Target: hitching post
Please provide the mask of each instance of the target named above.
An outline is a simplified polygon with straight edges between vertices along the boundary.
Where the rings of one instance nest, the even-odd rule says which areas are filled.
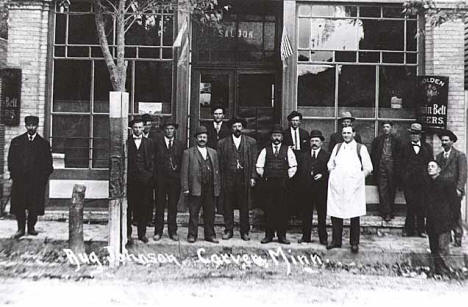
[[[85,195],[86,190],[86,186],[78,184],[75,184],[73,190],[70,208],[69,209],[69,248],[76,254],[80,254],[85,252],[83,233],[83,211]]]

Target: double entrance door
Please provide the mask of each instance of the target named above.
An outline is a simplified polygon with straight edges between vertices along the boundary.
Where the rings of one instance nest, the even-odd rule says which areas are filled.
[[[225,108],[225,118],[239,117],[247,120],[247,127],[243,130],[246,134],[255,138],[260,148],[269,140],[269,133],[275,121],[279,118],[281,109],[278,97],[280,97],[280,88],[277,74],[274,70],[270,70],[210,69],[194,69],[192,72],[192,89],[190,109],[191,119],[191,129],[193,132],[197,125],[209,123],[212,119],[212,107],[219,104]]]

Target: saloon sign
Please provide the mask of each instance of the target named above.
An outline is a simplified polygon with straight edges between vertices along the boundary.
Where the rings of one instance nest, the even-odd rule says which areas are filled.
[[[22,74],[21,69],[9,68],[4,69],[0,70],[1,84],[1,88],[2,90],[0,96],[1,111],[1,115],[2,123],[8,126],[18,126],[20,123],[21,87],[22,81]]]
[[[418,120],[423,126],[425,130],[445,129],[447,125],[447,114],[448,92],[449,78],[441,76],[418,76],[418,88],[417,97],[418,103],[417,116]]]

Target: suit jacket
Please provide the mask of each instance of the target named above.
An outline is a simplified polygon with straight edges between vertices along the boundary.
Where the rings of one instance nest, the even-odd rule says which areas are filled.
[[[304,155],[303,167],[302,169],[305,186],[306,189],[311,189],[311,197],[315,197],[317,194],[320,198],[327,195],[328,179],[329,174],[327,164],[330,158],[330,154],[322,147],[316,159],[313,159],[310,151]],[[316,181],[312,178],[318,174],[322,174],[322,178]]]
[[[10,212],[15,215],[24,211],[26,205],[26,195],[28,194],[30,199],[34,200],[33,208],[28,209],[34,210],[37,215],[44,215],[45,190],[49,176],[53,171],[52,157],[49,142],[37,134],[33,140],[34,160],[31,164],[33,168],[29,170],[26,177],[26,147],[30,141],[26,133],[12,139],[9,150],[8,157],[8,169],[13,182],[11,197],[11,205]],[[33,183],[32,188],[26,185],[26,180]]]
[[[401,183],[404,187],[425,185],[428,179],[427,170],[427,165],[433,158],[433,152],[431,146],[422,140],[421,141],[421,147],[417,156],[415,153],[413,147],[410,141],[406,143],[401,145],[400,150],[399,164],[400,166],[400,175]],[[422,159],[422,163],[415,165],[412,161],[418,157]]]
[[[454,183],[439,176],[435,179],[429,179],[426,189],[425,197],[427,210],[427,230],[429,234],[439,234],[447,232],[451,230],[455,221],[453,213],[457,212],[456,208],[461,203],[457,200],[456,189]]]
[[[248,191],[249,183],[250,179],[257,178],[256,166],[257,150],[256,140],[246,135],[242,135],[241,138],[241,145],[240,145],[243,149],[242,153],[244,162],[243,168],[244,177],[244,181],[246,184],[246,188]],[[219,141],[217,150],[218,154],[219,162],[219,167],[220,171],[223,190],[226,186],[226,179],[225,175],[229,167],[228,153],[236,150],[232,136],[229,136]]]
[[[168,174],[167,171],[166,166],[170,163],[168,157],[169,153],[169,149],[167,147],[164,136],[160,135],[159,137],[155,138],[154,145],[154,178],[156,183],[165,179],[169,176],[179,178],[182,162],[182,157],[185,146],[181,141],[174,138],[172,146],[173,156],[172,167],[174,167],[174,170]]]
[[[183,153],[181,173],[181,185],[182,191],[189,191],[190,195],[195,196],[201,196],[201,167],[202,159],[199,153],[196,145],[187,149]],[[210,158],[212,164],[213,170],[213,175],[214,195],[215,197],[219,196],[220,192],[220,180],[219,163],[217,153],[214,149],[207,147],[207,153]]]
[[[226,122],[223,122],[220,129],[219,134],[214,127],[213,121],[208,123],[204,125],[207,129],[208,138],[207,147],[214,148],[212,149],[217,149],[217,145],[218,141],[230,135],[232,130],[228,127]]]
[[[447,162],[443,156],[444,152],[439,153],[436,158],[436,160],[441,167],[440,177],[448,180],[454,183],[457,189],[462,192],[463,196],[465,193],[465,186],[467,179],[467,162],[466,155],[460,151],[452,147],[450,155]]]
[[[131,184],[136,184],[153,185],[153,175],[154,171],[153,166],[153,154],[154,146],[151,139],[143,137],[142,138],[140,146],[140,150],[142,150],[144,158],[144,168],[140,172],[131,167],[136,163],[136,159],[137,149],[134,141],[131,134],[127,142],[128,150],[128,163],[127,182]]]
[[[300,141],[301,153],[309,152],[310,150],[309,134],[305,129],[301,128],[299,128],[299,137]],[[288,128],[284,130],[283,134],[284,134],[283,142],[285,145],[292,146],[294,145],[293,138],[291,134],[291,128],[288,127]]]
[[[373,165],[374,172],[373,170],[374,179],[378,182],[378,180],[380,173],[379,167],[381,158],[382,157],[385,137],[385,135],[380,135],[373,140],[371,147],[371,158]],[[395,174],[397,175],[399,170],[399,165],[398,161],[400,153],[400,145],[401,147],[400,141],[394,134],[390,134],[391,143],[391,147],[392,157],[394,162],[393,169]]]
[[[341,132],[334,132],[330,137],[330,139],[328,147],[328,152],[332,152],[336,144],[344,142]],[[361,137],[357,131],[354,138],[357,143],[362,143],[362,141]]]

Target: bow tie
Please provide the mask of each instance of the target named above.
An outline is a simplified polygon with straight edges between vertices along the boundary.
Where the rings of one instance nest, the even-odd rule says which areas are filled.
[[[136,139],[134,140],[138,139],[142,139],[142,135],[138,136],[133,136],[133,139]]]
[[[412,143],[412,146],[417,146],[419,147],[422,146],[417,143]]]

